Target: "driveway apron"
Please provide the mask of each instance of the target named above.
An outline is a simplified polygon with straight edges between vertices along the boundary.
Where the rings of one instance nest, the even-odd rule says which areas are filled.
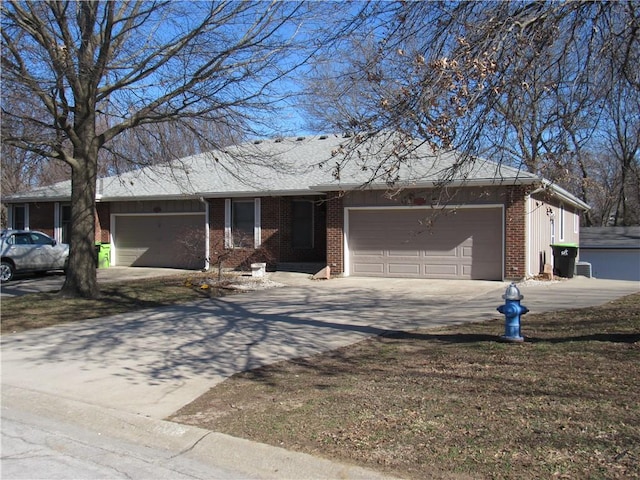
[[[387,332],[499,318],[495,309],[501,302],[506,284],[502,282],[403,280],[367,280],[346,278],[268,290],[103,318],[4,336],[2,340],[2,384],[8,385],[156,418],[164,418],[234,373],[283,360],[314,354],[354,343],[367,337]],[[636,282],[576,280],[540,287],[523,287],[524,302],[532,312],[595,305],[639,289]],[[579,301],[567,302],[569,295],[578,295]],[[500,335],[500,330],[486,333]]]

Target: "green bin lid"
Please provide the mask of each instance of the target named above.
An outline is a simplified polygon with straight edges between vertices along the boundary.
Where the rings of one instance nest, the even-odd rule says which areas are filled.
[[[578,244],[574,243],[555,243],[557,244],[552,244],[549,246],[554,247],[569,247],[578,248]]]

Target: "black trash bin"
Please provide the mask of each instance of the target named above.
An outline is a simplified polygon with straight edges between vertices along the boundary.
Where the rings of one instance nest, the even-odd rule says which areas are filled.
[[[566,278],[573,278],[575,270],[575,260],[577,256],[578,248],[577,244],[552,244],[551,246],[553,251],[554,261],[554,267],[553,271],[554,275]]]

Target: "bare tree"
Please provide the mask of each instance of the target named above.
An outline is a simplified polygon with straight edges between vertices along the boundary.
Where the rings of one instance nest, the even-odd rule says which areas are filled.
[[[225,126],[222,142],[271,131],[279,101],[288,94],[277,85],[306,60],[326,39],[318,33],[327,23],[313,22],[310,14],[321,5],[287,2],[79,1],[15,1],[2,2],[2,19],[3,143],[23,149],[39,156],[64,162],[71,168],[72,200],[71,249],[68,274],[62,290],[62,295],[94,297],[99,294],[93,257],[95,193],[100,158],[131,158],[121,150],[130,147],[144,130],[166,147],[165,128],[152,126],[170,123],[191,132],[193,138],[215,147],[219,139],[199,134],[202,124]],[[316,29],[314,33],[298,34],[304,24]],[[20,102],[24,107],[16,110],[9,106]]]
[[[605,45],[603,62],[606,68],[606,73],[603,99],[602,140],[603,147],[616,159],[617,182],[614,188],[616,199],[613,215],[613,225],[634,225],[640,223],[640,73],[637,66],[640,61],[640,21],[636,16],[636,22],[626,22],[624,18],[614,18],[610,23],[614,35]],[[631,30],[636,36],[635,43],[630,47],[625,41]],[[626,68],[628,63],[634,63],[636,68]],[[630,4],[629,9],[636,8],[637,4]]]
[[[368,162],[373,176],[386,171],[388,182],[394,185],[394,175],[403,163],[411,162],[414,150],[426,142],[435,150],[457,149],[460,160],[451,166],[449,177],[481,155],[538,173],[571,187],[575,193],[587,200],[589,170],[585,154],[596,149],[598,137],[615,123],[604,118],[611,108],[621,109],[625,122],[633,121],[639,87],[637,63],[640,50],[640,22],[637,2],[530,2],[398,2],[377,4],[367,25],[369,29],[351,41],[338,63],[317,63],[315,83],[306,109],[318,125],[333,125],[335,130],[355,133],[336,165],[337,175],[346,162]],[[381,135],[390,139],[389,155],[381,157],[363,155],[365,142]],[[627,145],[638,138],[637,132],[627,129],[621,133]],[[633,149],[625,154],[624,171],[635,168],[628,158],[638,158]],[[624,88],[628,95],[614,97],[611,93]]]

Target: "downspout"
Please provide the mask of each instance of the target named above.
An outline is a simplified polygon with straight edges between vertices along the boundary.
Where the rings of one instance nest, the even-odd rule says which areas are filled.
[[[205,208],[205,257],[204,270],[207,271],[210,269],[210,242],[209,219],[209,202],[204,199],[201,195],[198,199],[200,202],[204,204]]]

